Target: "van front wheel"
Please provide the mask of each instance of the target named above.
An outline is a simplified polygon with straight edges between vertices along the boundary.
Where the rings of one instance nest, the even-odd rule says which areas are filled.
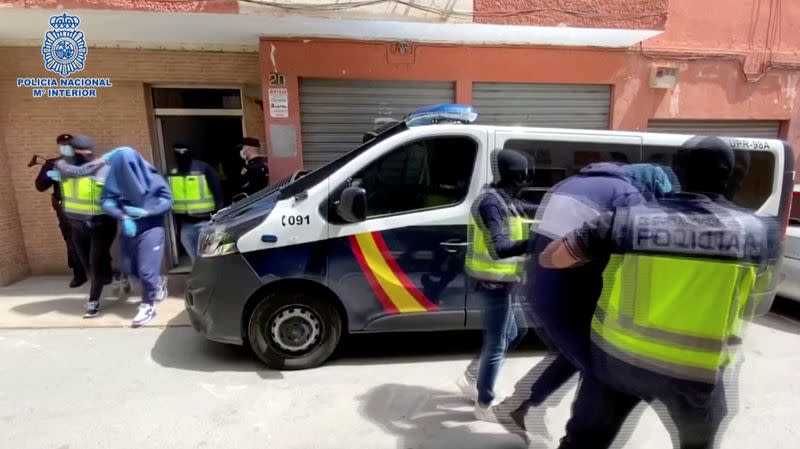
[[[251,347],[257,356],[270,368],[284,370],[296,370],[312,368],[323,364],[335,350],[341,335],[341,319],[335,307],[328,300],[303,293],[273,295],[265,298],[255,307],[249,321],[248,330],[248,339]]]

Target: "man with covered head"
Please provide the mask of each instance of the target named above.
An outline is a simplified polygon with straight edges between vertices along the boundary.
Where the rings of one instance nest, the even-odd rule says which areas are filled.
[[[680,448],[712,448],[722,420],[727,413],[722,374],[728,371],[742,332],[742,321],[749,309],[749,299],[760,292],[757,281],[767,270],[769,221],[737,208],[724,198],[735,169],[734,153],[724,140],[713,137],[699,137],[688,140],[675,157],[673,165],[683,191],[655,202],[627,207],[620,207],[584,224],[581,228],[549,244],[541,253],[533,256],[546,270],[561,271],[597,261],[604,261],[602,290],[594,299],[594,312],[588,329],[590,356],[560,448],[609,448],[630,412],[641,401],[663,405],[678,431],[673,438]]]
[[[478,364],[477,380],[469,370],[458,381],[459,387],[468,395],[476,397],[475,415],[480,420],[497,421],[492,406],[495,398],[494,385],[507,350],[519,341],[525,332],[524,318],[515,316],[512,305],[513,289],[521,280],[522,268],[527,248],[528,226],[523,219],[526,215],[533,215],[535,208],[522,202],[518,197],[521,189],[527,184],[531,169],[528,158],[520,152],[504,149],[494,153],[495,182],[485,187],[473,204],[468,233],[468,251],[465,268],[468,275],[477,281],[477,289],[482,291],[488,299],[483,308],[484,342],[479,358],[470,365]]]
[[[207,163],[194,157],[192,145],[187,141],[178,141],[173,144],[173,150],[176,163],[176,167],[170,171],[168,178],[173,198],[172,210],[179,228],[181,243],[193,263],[196,258],[198,249],[199,235],[213,213],[223,207],[224,197],[220,181],[216,171]]]

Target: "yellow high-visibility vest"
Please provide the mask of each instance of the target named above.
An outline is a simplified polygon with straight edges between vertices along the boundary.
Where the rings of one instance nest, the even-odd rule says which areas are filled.
[[[205,175],[192,173],[185,175],[170,175],[168,179],[173,198],[173,204],[172,209],[175,214],[204,215],[215,211],[215,199],[208,185]]]
[[[742,322],[750,298],[762,284],[758,278],[768,272],[758,259],[764,257],[766,234],[757,219],[739,212],[728,211],[728,224],[714,228],[700,226],[701,220],[678,221],[680,216],[667,209],[654,220],[652,213],[636,223],[637,208],[647,216],[646,206],[637,206],[614,219],[615,249],[603,274],[603,287],[592,322],[592,340],[606,353],[618,359],[641,368],[674,378],[710,383],[716,383],[720,369],[730,362],[729,338],[740,335]]]
[[[62,195],[62,206],[65,213],[75,216],[88,217],[104,214],[101,207],[101,198],[103,187],[103,183],[87,176],[88,177],[64,178],[60,183]]]
[[[480,280],[494,282],[520,282],[525,260],[522,256],[502,259],[494,259],[490,250],[492,244],[491,237],[485,231],[470,214],[468,233],[468,250],[465,263],[465,270],[469,276]],[[507,225],[509,229],[509,236],[512,241],[526,241],[528,238],[531,221],[523,219],[513,206],[509,207],[501,196],[493,190],[487,189],[483,195],[496,195],[502,204],[506,205],[506,213],[509,218]],[[475,202],[481,201],[482,195]]]

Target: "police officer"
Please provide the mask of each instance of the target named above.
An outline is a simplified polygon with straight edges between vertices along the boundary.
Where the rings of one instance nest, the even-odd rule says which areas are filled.
[[[665,406],[677,428],[680,448],[711,448],[726,410],[722,375],[733,354],[732,343],[739,341],[743,315],[759,275],[765,272],[770,240],[777,225],[736,208],[723,197],[734,169],[734,154],[726,143],[716,137],[691,139],[676,156],[675,168],[684,192],[656,203],[622,208],[602,216],[561,240],[553,242],[537,257],[543,267],[561,269],[601,258],[608,258],[603,285],[591,323],[591,366],[579,388],[561,448],[606,448],[611,445],[627,416],[640,401],[659,402]]]
[[[177,167],[171,170],[168,179],[173,199],[172,210],[180,230],[180,238],[182,245],[193,263],[197,254],[199,236],[202,229],[208,222],[210,215],[223,207],[224,197],[220,181],[214,169],[208,164],[193,157],[191,145],[184,141],[174,142],[173,148]]]
[[[260,139],[249,137],[245,137],[240,146],[240,156],[245,162],[245,166],[241,171],[242,179],[241,192],[246,194],[251,195],[265,188],[269,185],[269,173],[266,159],[262,152]]]
[[[104,213],[101,206],[101,195],[108,169],[103,160],[95,157],[93,141],[87,136],[75,135],[69,141],[61,155],[66,157],[55,164],[57,169],[46,172],[48,176],[55,181],[59,181],[61,185],[64,214],[68,217],[71,228],[71,237],[84,269],[90,275],[91,287],[84,318],[91,318],[97,316],[100,310],[100,298],[104,287],[113,281],[110,250],[116,235],[117,227],[116,221]]]
[[[36,188],[40,193],[52,188],[51,202],[53,210],[56,212],[59,228],[67,247],[68,265],[73,271],[73,277],[69,284],[69,288],[76,288],[82,285],[87,281],[87,277],[71,239],[69,222],[63,211],[60,184],[49,177],[47,173],[55,168],[55,164],[59,157],[46,160],[38,174],[35,183]],[[68,134],[62,134],[57,137],[57,143],[60,153],[70,153],[69,150],[63,149],[68,143],[72,136]]]
[[[523,265],[523,256],[527,251],[528,228],[523,217],[535,215],[535,208],[520,201],[518,197],[521,188],[527,183],[529,174],[528,157],[516,151],[504,149],[494,154],[497,179],[495,183],[486,187],[473,204],[468,233],[468,249],[465,267],[467,274],[477,281],[477,288],[484,291],[489,300],[483,307],[484,340],[479,359],[471,364],[479,363],[476,383],[469,367],[457,383],[464,393],[470,396],[477,396],[475,415],[480,420],[497,422],[497,417],[492,407],[495,397],[494,386],[503,360],[508,349],[517,343],[524,335],[527,328],[523,318],[516,316],[513,309],[512,290],[520,282]]]

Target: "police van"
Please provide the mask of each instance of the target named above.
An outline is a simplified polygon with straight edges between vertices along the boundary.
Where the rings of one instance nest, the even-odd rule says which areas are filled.
[[[262,191],[217,213],[201,237],[198,259],[187,282],[186,305],[193,326],[212,341],[249,346],[266,365],[278,369],[303,369],[321,365],[334,351],[343,333],[360,333],[480,329],[480,309],[486,298],[464,271],[468,221],[471,205],[483,186],[492,181],[491,153],[505,147],[530,154],[537,162],[532,184],[524,193],[529,201],[538,202],[549,188],[592,162],[609,161],[624,163],[649,162],[669,166],[681,145],[693,136],[628,132],[491,126],[474,124],[478,113],[467,105],[439,105],[420,109],[399,122],[385,126],[358,147],[325,166]],[[746,138],[725,138],[736,151],[736,179],[729,197],[738,207],[755,212],[786,228],[794,176],[794,155],[788,144],[779,140]],[[768,310],[774,296],[774,283],[759,303],[762,311]]]

